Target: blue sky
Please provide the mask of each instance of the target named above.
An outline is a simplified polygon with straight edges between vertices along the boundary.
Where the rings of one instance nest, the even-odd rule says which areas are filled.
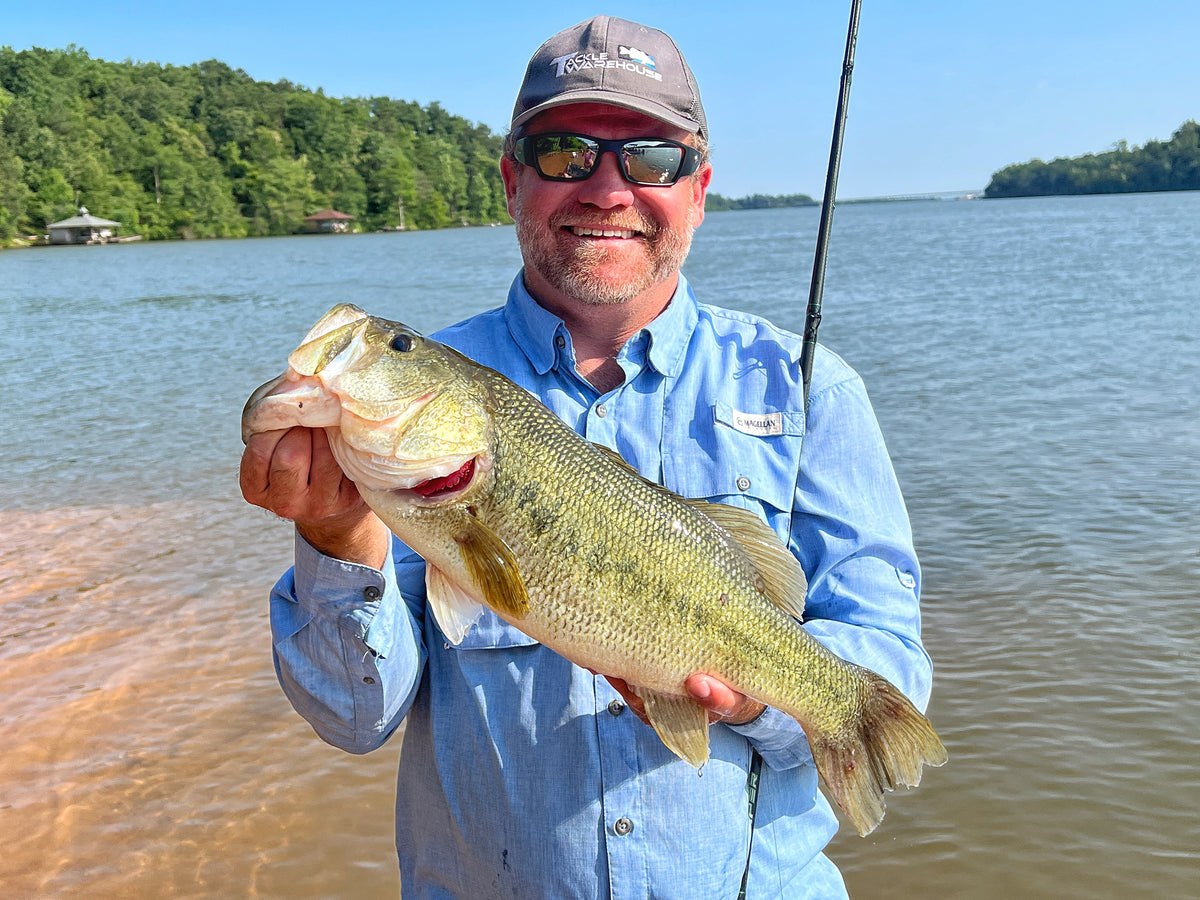
[[[426,103],[436,100],[451,112],[503,132],[524,66],[537,45],[552,33],[598,12],[621,16],[666,30],[680,43],[700,84],[713,139],[716,192],[736,197],[758,192],[822,194],[850,0],[770,0],[766,2],[612,2],[598,6],[464,2],[311,2],[307,0],[172,2],[109,0],[100,4],[4,3],[0,13],[0,46],[61,48],[73,43],[96,58],[184,64],[216,58],[267,82],[283,78],[336,97],[383,95]],[[838,196],[848,198],[984,188],[992,172],[1010,163],[1103,151],[1120,139],[1135,145],[1168,137],[1184,120],[1200,118],[1200,67],[1196,61],[1200,5],[1192,0],[1059,0],[864,0]]]

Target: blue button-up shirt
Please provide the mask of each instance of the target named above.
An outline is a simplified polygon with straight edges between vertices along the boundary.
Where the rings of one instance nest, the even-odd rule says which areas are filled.
[[[750,853],[749,898],[844,897],[841,877],[821,851],[837,828],[802,731],[793,719],[771,708],[749,725],[711,727],[711,761],[699,772],[669,752],[653,731],[625,708],[607,681],[571,664],[488,612],[459,646],[450,646],[426,608],[422,561],[397,540],[382,571],[323,557],[297,537],[296,564],[278,583],[270,599],[275,656],[280,682],[292,703],[326,741],[359,754],[377,748],[405,721],[397,794],[396,837],[404,898],[734,898]],[[532,300],[518,275],[505,304],[434,335],[533,392],[581,435],[618,451],[631,465],[679,494],[743,506],[762,516],[799,559],[809,580],[804,626],[837,654],[883,674],[924,708],[932,671],[919,637],[919,573],[903,501],[862,381],[835,353],[817,349],[807,417],[804,410],[799,362],[801,339],[756,317],[698,303],[683,276],[671,303],[656,320],[629,339],[617,358],[626,379],[603,396],[576,372],[571,337],[562,321]],[[747,812],[747,774],[753,747],[763,756],[763,766],[753,842]]]

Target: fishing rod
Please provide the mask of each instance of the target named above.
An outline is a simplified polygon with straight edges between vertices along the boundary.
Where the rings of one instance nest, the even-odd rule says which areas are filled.
[[[860,13],[861,0],[852,0],[850,16],[830,153],[826,178],[805,322],[800,363],[802,372],[804,408],[807,413],[813,361],[821,317],[822,293],[839,169]]]
[[[804,408],[807,413],[813,359],[821,316],[821,299],[838,173],[860,12],[861,0],[852,0],[851,10],[830,155],[824,190],[813,271],[807,308],[801,356]],[[750,831],[750,845],[737,899],[745,900],[753,843],[760,777],[763,760],[758,751],[752,749],[751,762],[748,772],[747,788]]]

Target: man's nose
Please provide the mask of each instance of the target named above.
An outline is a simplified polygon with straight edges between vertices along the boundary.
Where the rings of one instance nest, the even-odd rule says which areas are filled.
[[[601,154],[598,164],[590,177],[580,183],[579,197],[580,202],[606,209],[633,205],[633,186],[623,177],[615,152],[606,151]]]

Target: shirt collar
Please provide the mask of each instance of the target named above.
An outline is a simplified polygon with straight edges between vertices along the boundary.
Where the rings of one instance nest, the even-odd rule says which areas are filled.
[[[690,341],[698,320],[697,304],[693,293],[685,277],[681,273],[676,291],[666,309],[631,340],[637,340],[640,334],[647,334],[646,360],[657,372],[670,377],[677,376],[682,369]]]
[[[646,362],[663,375],[676,376],[682,368],[698,316],[694,295],[685,277],[681,273],[676,291],[666,309],[647,326],[629,339],[628,350],[633,350],[635,345],[644,344]],[[569,333],[561,319],[538,304],[525,288],[522,270],[512,282],[504,311],[506,325],[517,346],[523,351],[536,371],[543,376],[553,368],[558,358],[558,339],[570,340]]]
[[[543,376],[554,367],[557,357],[556,339],[561,337],[569,341],[569,334],[561,319],[542,307],[534,300],[525,287],[522,271],[517,274],[510,288],[504,311],[505,322],[516,345],[523,351],[538,374]]]

